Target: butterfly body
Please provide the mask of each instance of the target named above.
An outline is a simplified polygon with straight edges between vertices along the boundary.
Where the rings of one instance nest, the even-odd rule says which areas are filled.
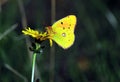
[[[67,16],[61,19],[56,22],[50,27],[48,27],[48,30],[47,30],[51,36],[51,40],[55,41],[58,45],[65,49],[69,48],[71,45],[72,47],[72,45],[74,42],[75,38],[74,31],[76,23],[76,16],[74,15],[70,15],[68,16]]]

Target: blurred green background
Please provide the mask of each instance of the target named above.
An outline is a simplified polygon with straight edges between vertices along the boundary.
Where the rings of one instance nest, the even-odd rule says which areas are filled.
[[[120,82],[120,25],[120,0],[0,0],[0,82],[30,82],[31,78],[31,69],[32,61],[31,56],[32,58],[32,52],[27,49],[30,47],[29,39],[25,39],[26,37],[20,32],[24,27],[28,26],[34,29],[38,29],[44,31],[45,27],[53,24],[53,21],[56,21],[68,15],[73,14],[77,16],[77,25],[75,30],[75,34],[76,38],[73,46],[66,50],[64,50],[55,43],[52,49],[49,45],[49,41],[45,41],[42,45],[44,45],[43,54],[41,55],[37,55],[36,67],[35,76],[35,82]]]

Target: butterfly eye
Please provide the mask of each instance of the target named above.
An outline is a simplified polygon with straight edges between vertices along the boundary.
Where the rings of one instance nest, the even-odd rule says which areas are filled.
[[[61,34],[63,35],[61,36],[66,37],[66,34],[64,33]]]

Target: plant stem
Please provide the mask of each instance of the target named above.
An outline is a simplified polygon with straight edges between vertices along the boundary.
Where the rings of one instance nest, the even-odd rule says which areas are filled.
[[[32,71],[31,82],[34,82],[34,77],[35,67],[36,55],[38,54],[34,53],[33,56],[33,60],[32,64],[33,62],[32,67]]]

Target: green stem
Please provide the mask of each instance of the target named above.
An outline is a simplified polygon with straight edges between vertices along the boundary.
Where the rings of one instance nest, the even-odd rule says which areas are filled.
[[[34,77],[35,73],[34,75],[35,71],[35,67],[36,57],[37,53],[35,52],[34,52],[33,56],[32,67],[32,71],[31,82],[34,82]],[[40,46],[41,48],[40,44],[36,43],[35,44],[35,48],[36,46],[35,51],[38,51],[41,50]],[[41,54],[41,53],[40,52],[40,54]]]
[[[34,82],[34,77],[35,67],[36,55],[38,54],[34,53],[33,55],[33,59],[32,64],[33,62],[32,67],[32,71],[31,82]]]

